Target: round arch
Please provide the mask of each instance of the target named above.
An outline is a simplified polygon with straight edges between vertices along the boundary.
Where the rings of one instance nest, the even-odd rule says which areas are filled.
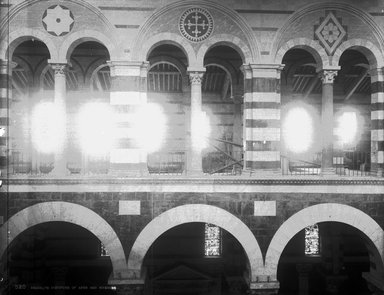
[[[24,28],[11,32],[8,36],[8,40],[0,40],[0,59],[7,60],[8,56],[12,57],[14,51],[22,42],[35,39],[42,42],[47,46],[51,59],[56,59],[58,55],[57,49],[55,45],[50,38],[46,34],[39,30],[30,28]]]
[[[134,60],[147,60],[149,55],[154,48],[161,45],[166,44],[174,45],[179,48],[183,51],[187,58],[189,66],[194,65],[196,59],[194,50],[190,43],[184,38],[176,34],[166,32],[168,33],[160,33],[153,36],[147,40],[138,48],[136,47],[134,48],[132,56]]]
[[[384,67],[384,59],[383,55],[379,49],[371,42],[367,40],[361,39],[351,39],[342,43],[337,49],[334,54],[332,58],[332,62],[334,65],[338,65],[342,54],[348,49],[352,49],[356,50],[360,52],[367,58],[370,65],[371,69],[380,68]]]
[[[211,205],[199,204],[189,204],[173,208],[161,214],[155,218],[141,231],[132,248],[128,260],[128,268],[132,273],[133,279],[137,279],[141,278],[143,260],[148,250],[155,240],[168,230],[178,225],[195,222],[211,223],[224,229],[233,235],[241,244],[248,258],[250,264],[251,280],[256,282],[257,278],[257,273],[263,266],[263,260],[261,251],[258,243],[255,237],[248,227],[237,217],[225,210]]]
[[[149,60],[150,64],[150,66],[148,70],[149,71],[155,66],[161,63],[167,63],[175,67],[180,73],[185,78],[187,69],[184,64],[183,64],[178,60],[175,58],[168,56],[156,56],[155,58],[151,58],[151,60]]]
[[[59,61],[65,62],[70,60],[70,57],[74,49],[80,44],[84,42],[90,41],[94,41],[101,44],[107,48],[109,54],[110,60],[114,60],[118,57],[116,52],[117,48],[114,41],[101,32],[92,30],[81,30],[69,35],[64,41],[61,46],[58,55]]]
[[[316,41],[305,38],[296,38],[288,41],[279,48],[273,58],[274,63],[281,64],[283,60],[284,56],[289,50],[297,48],[299,49],[303,49],[309,52],[313,56],[316,61],[318,69],[326,68],[329,64],[329,59],[327,54],[324,48],[319,45]]]
[[[33,226],[43,223],[57,221],[72,223],[80,226],[86,229],[92,233],[102,242],[110,256],[113,269],[113,279],[126,278],[127,274],[126,260],[122,245],[114,230],[102,217],[86,207],[76,204],[58,201],[59,202],[47,202],[35,204],[20,211],[14,215],[5,223],[0,227],[0,237],[2,241],[8,240],[9,245],[20,233]],[[7,243],[0,243],[0,258],[6,250]]]
[[[213,36],[204,42],[202,46],[199,49],[196,56],[197,61],[199,65],[203,65],[205,56],[208,51],[213,47],[220,45],[224,45],[228,46],[232,48],[239,54],[242,59],[243,63],[248,64],[253,62],[254,58],[253,58],[251,50],[247,44],[239,38],[235,36],[228,34],[219,34]]]
[[[333,203],[326,203],[308,207],[296,213],[283,223],[277,231],[271,241],[267,251],[265,263],[265,269],[266,275],[276,278],[279,259],[284,249],[290,240],[300,231],[306,227],[321,222],[338,222],[347,224],[357,229],[366,235],[374,245],[380,255],[381,262],[384,263],[384,230],[371,217],[362,211],[348,205]]]

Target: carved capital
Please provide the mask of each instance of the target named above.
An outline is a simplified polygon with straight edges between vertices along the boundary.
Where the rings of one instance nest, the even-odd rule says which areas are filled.
[[[323,84],[330,84],[334,83],[335,78],[337,74],[337,70],[322,70],[324,71],[320,72],[319,76],[322,81]]]
[[[59,75],[64,76],[66,72],[67,68],[67,64],[51,64],[52,69],[54,70],[54,74],[57,75]]]
[[[192,85],[201,85],[204,73],[200,72],[190,72],[189,75],[190,81]]]

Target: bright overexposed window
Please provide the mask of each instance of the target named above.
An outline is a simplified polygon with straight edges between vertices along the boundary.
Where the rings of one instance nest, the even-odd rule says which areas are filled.
[[[314,127],[313,120],[310,113],[306,108],[299,106],[289,109],[283,121],[282,126],[282,133],[286,147],[289,151],[297,153],[301,153],[307,151],[310,147],[313,142]]]

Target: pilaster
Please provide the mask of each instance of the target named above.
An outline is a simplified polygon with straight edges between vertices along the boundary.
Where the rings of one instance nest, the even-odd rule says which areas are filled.
[[[251,64],[242,66],[244,77],[244,116],[245,130],[244,139],[245,143],[244,170],[250,172],[260,173],[264,175],[280,173],[280,112],[281,104],[280,81],[280,75],[283,65],[277,64]]]
[[[147,153],[145,149],[137,139],[138,131],[133,129],[141,127],[134,121],[134,119],[138,111],[146,105],[147,101],[147,76],[148,62],[124,61],[108,61],[111,71],[111,84],[110,103],[116,114],[115,131],[116,129],[116,141],[110,153],[110,173],[115,175],[128,176],[143,176],[148,174],[147,161]]]

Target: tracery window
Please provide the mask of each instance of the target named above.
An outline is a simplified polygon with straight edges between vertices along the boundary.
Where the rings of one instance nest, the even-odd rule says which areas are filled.
[[[319,228],[317,224],[314,224],[314,225],[306,227],[305,230],[305,255],[310,256],[316,256],[320,255],[320,243]]]
[[[221,228],[212,224],[205,224],[205,257],[217,257],[221,256]]]

